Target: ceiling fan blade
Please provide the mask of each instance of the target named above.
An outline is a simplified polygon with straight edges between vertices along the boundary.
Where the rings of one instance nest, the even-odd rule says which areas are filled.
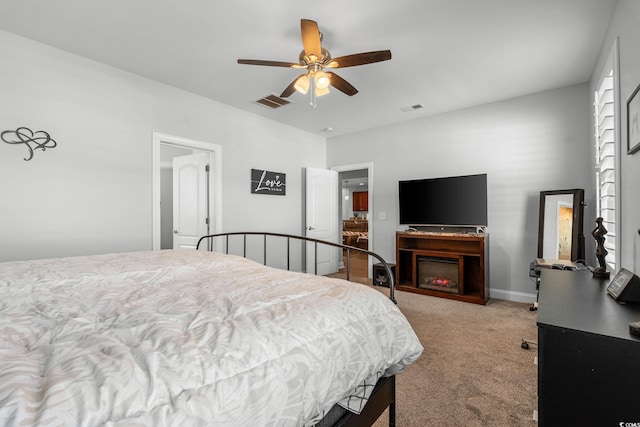
[[[326,72],[330,77],[330,84],[334,87],[347,95],[352,96],[358,93],[358,90],[353,86],[341,77],[334,73],[330,72]]]
[[[301,65],[297,63],[285,62],[275,61],[261,60],[243,59],[239,59],[236,61],[240,64],[252,65],[271,66],[280,67],[297,68],[301,68]]]
[[[325,66],[328,68],[342,68],[367,64],[385,61],[391,59],[391,54],[390,50],[382,50],[380,51],[376,51],[353,54],[331,59]]]
[[[296,83],[298,79],[302,76],[304,76],[304,73],[303,75],[296,77],[284,90],[280,95],[281,98],[286,98],[290,96],[296,91],[295,86]]]
[[[320,32],[318,27],[317,22],[310,20],[305,19],[301,19],[301,31],[302,41],[304,49],[306,56],[314,55],[318,58],[321,58],[322,50],[321,45]]]

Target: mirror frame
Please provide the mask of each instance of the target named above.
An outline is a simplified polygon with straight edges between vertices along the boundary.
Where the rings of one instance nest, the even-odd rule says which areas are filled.
[[[573,205],[572,231],[571,242],[571,261],[576,261],[580,260],[584,261],[585,257],[585,245],[583,229],[584,205],[584,189],[571,189],[567,190],[540,191],[539,214],[538,245],[538,249],[537,258],[543,258],[544,230],[544,217],[546,196],[565,195],[572,195]]]

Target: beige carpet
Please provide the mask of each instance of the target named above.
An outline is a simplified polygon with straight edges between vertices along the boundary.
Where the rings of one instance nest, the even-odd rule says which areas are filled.
[[[414,328],[425,349],[420,359],[397,377],[397,425],[401,427],[417,426],[534,426],[533,413],[537,406],[537,367],[534,363],[538,348],[532,345],[528,351],[520,347],[523,338],[537,341],[536,313],[529,310],[530,305],[500,300],[492,300],[485,306],[397,291],[398,305]],[[389,425],[386,411],[376,423],[376,427]]]

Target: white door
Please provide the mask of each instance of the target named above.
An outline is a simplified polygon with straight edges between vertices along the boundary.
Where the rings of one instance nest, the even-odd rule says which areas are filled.
[[[195,249],[198,239],[202,236],[207,234],[208,206],[207,154],[201,153],[173,158],[173,249]]]
[[[317,239],[337,243],[339,238],[338,221],[338,171],[312,168],[306,168],[306,236]],[[338,248],[319,244],[317,256],[317,273],[323,275],[334,273],[338,271],[338,262],[341,255]],[[314,273],[315,269],[314,265],[316,260],[315,245],[310,243],[306,247],[307,261],[307,272]]]

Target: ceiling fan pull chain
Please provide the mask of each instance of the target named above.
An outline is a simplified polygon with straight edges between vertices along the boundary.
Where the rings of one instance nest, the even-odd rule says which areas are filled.
[[[316,100],[315,77],[313,74],[311,77],[310,75],[310,105],[315,109],[317,105]]]

